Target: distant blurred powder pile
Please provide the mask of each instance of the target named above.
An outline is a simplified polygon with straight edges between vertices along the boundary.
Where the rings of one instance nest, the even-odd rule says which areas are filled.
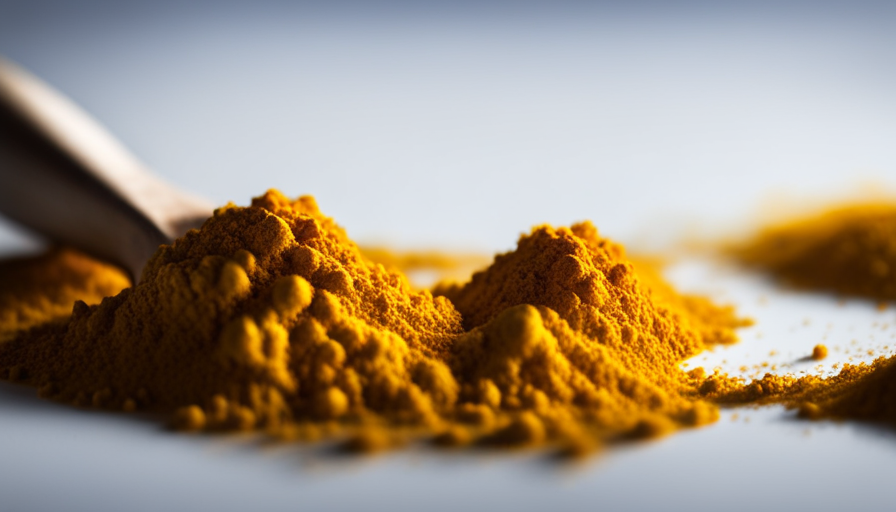
[[[717,407],[697,397],[705,375],[680,371],[680,362],[715,344],[735,342],[733,329],[749,323],[703,298],[680,295],[650,269],[637,270],[625,257],[622,247],[600,237],[590,223],[557,229],[542,225],[520,239],[517,250],[502,255],[465,285],[442,285],[431,291],[414,292],[403,275],[365,257],[337,224],[320,213],[310,196],[293,202],[271,190],[247,207],[224,206],[198,230],[159,250],[149,262],[138,285],[128,288],[121,272],[66,250],[24,263],[52,274],[4,272],[8,283],[0,294],[2,308],[0,376],[36,386],[42,396],[82,406],[160,411],[185,430],[261,430],[286,439],[346,438],[346,447],[368,451],[422,438],[449,445],[481,444],[507,446],[549,444],[568,453],[585,453],[612,439],[648,437],[716,421]],[[60,308],[77,298],[70,319],[60,319]],[[41,305],[43,317],[32,311],[35,304]]]
[[[896,205],[887,203],[845,205],[815,215],[770,226],[748,243],[733,249],[732,255],[747,265],[767,271],[786,284],[800,288],[835,292],[844,295],[864,297],[880,301],[896,300]]]
[[[66,319],[71,315],[73,302],[79,300],[97,304],[105,297],[116,294],[131,284],[126,273],[112,266],[101,263],[74,250],[62,248],[55,248],[40,257],[10,259],[3,261],[0,265],[0,343],[9,339],[19,332],[49,321]]]
[[[732,249],[731,254],[745,264],[765,271],[794,287],[868,298],[885,304],[896,299],[896,203],[875,202],[844,205],[801,218],[768,227],[747,243]],[[704,396],[717,402],[738,403],[784,403],[798,410],[806,418],[850,418],[896,424],[896,356],[888,358],[879,358],[870,365],[845,365],[838,375],[824,379],[813,376],[801,377],[768,375],[749,384],[720,375],[710,377],[701,388]]]

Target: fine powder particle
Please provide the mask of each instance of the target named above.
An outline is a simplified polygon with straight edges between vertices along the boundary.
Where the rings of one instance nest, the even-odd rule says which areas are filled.
[[[431,291],[414,291],[404,276],[366,258],[333,220],[321,214],[310,196],[291,201],[272,190],[245,207],[224,206],[202,226],[169,246],[161,246],[144,270],[139,283],[93,305],[77,301],[67,321],[31,325],[4,321],[3,330],[17,335],[0,345],[0,376],[39,387],[41,396],[81,406],[162,412],[184,430],[262,430],[286,438],[348,437],[347,447],[366,451],[421,437],[442,444],[530,445],[548,443],[577,454],[614,439],[655,436],[717,420],[717,406],[698,397],[703,372],[683,373],[679,363],[712,345],[736,341],[733,329],[749,323],[705,299],[680,295],[645,267],[643,273],[625,257],[622,247],[600,237],[589,222],[557,229],[542,225],[520,239],[517,250],[499,256],[465,285],[443,285]],[[96,267],[94,278],[116,284],[107,267]],[[83,296],[95,301],[98,288]]]

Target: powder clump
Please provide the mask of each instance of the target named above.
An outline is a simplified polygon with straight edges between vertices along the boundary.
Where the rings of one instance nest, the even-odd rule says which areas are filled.
[[[245,207],[224,206],[201,227],[154,254],[137,285],[92,304],[76,303],[67,321],[38,324],[0,344],[0,376],[40,387],[42,396],[81,406],[161,411],[181,430],[265,430],[284,439],[316,439],[344,434],[349,449],[368,451],[400,445],[405,438],[428,437],[440,445],[533,446],[551,442],[572,453],[584,453],[611,439],[651,437],[717,420],[717,408],[698,396],[703,377],[682,372],[678,364],[709,346],[735,341],[733,330],[747,322],[705,299],[680,295],[655,276],[643,280],[620,246],[600,237],[589,222],[556,229],[542,225],[520,239],[517,250],[496,257],[492,265],[463,285],[443,285],[432,291],[414,291],[403,275],[365,257],[341,228],[321,213],[310,196],[292,201],[272,190]]]

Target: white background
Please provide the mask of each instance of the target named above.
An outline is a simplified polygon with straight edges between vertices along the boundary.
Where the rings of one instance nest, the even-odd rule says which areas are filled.
[[[271,186],[291,195],[310,194],[358,241],[492,252],[511,248],[520,233],[539,223],[565,224],[590,218],[604,234],[640,248],[661,246],[699,228],[721,234],[749,223],[772,194],[808,198],[831,197],[869,181],[884,189],[896,185],[896,13],[887,3],[752,3],[747,7],[708,2],[633,2],[622,8],[599,3],[344,3],[199,3],[0,2],[0,52],[35,72],[84,106],[165,179],[219,203],[244,203]],[[3,385],[0,389],[0,492],[4,510],[235,510],[258,506],[314,510],[606,509],[611,510],[890,509],[890,485],[896,466],[896,434],[890,430],[851,424],[806,424],[779,410],[726,411],[720,424],[641,446],[616,448],[576,469],[553,466],[538,455],[440,455],[424,448],[363,461],[336,460],[314,448],[262,448],[248,440],[176,436],[140,419],[80,411],[38,401],[32,390]],[[676,266],[672,277],[683,286],[731,301],[759,321],[736,347],[691,362],[736,371],[741,364],[790,363],[792,371],[812,371],[812,364],[795,363],[823,339],[835,349],[825,368],[870,347],[883,355],[896,314],[862,303],[781,292],[757,278],[700,261]],[[0,253],[33,251],[36,243],[4,223],[0,228]]]

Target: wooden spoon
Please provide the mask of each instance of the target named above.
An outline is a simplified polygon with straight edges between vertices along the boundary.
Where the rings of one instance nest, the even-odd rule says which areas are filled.
[[[211,216],[213,209],[210,203],[179,190],[156,177],[95,120],[64,96],[22,68],[0,57],[0,212],[54,241],[65,243],[122,266],[137,280],[144,266],[159,245],[170,243]]]

